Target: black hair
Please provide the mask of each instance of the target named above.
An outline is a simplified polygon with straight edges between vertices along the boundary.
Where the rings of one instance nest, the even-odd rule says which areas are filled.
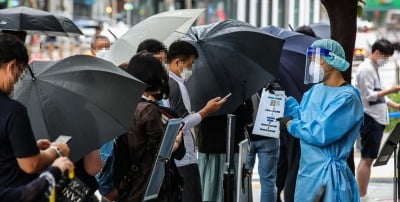
[[[175,41],[175,42],[171,44],[168,51],[167,58],[168,63],[177,58],[183,59],[184,60],[189,59],[189,58],[194,56],[196,58],[198,57],[198,53],[196,49],[193,45],[188,42],[184,41]]]
[[[160,61],[152,56],[152,54],[146,53],[142,53],[136,55],[131,58],[127,67],[126,71],[133,76],[144,82],[148,85],[145,91],[151,92],[160,90],[163,94],[165,99],[169,97],[169,86],[168,81],[169,77],[167,72]]]
[[[157,40],[153,39],[146,39],[139,44],[137,49],[137,53],[144,51],[146,51],[152,53],[157,53],[163,51],[167,52],[167,50],[163,43]]]
[[[7,30],[3,30],[0,32],[14,36],[20,40],[21,40],[22,43],[25,43],[26,39],[27,33],[26,31],[19,31]]]
[[[21,64],[26,65],[28,64],[29,58],[26,47],[24,45],[19,39],[14,36],[12,36],[8,34],[0,34],[0,65],[2,65],[14,59],[15,59],[17,64]]]
[[[96,41],[101,40],[105,40],[109,42],[107,43],[111,43],[109,38],[107,36],[101,35],[98,35],[94,36],[94,37],[91,43],[91,48],[93,48],[96,42]]]
[[[312,37],[316,37],[316,34],[315,33],[310,26],[304,25],[299,27],[294,31],[300,33],[301,33],[305,35],[311,36]]]
[[[383,54],[388,56],[392,56],[394,52],[394,48],[393,44],[389,41],[385,39],[380,39],[376,41],[375,41],[373,45],[372,46],[372,53],[376,51],[377,50],[381,52]]]

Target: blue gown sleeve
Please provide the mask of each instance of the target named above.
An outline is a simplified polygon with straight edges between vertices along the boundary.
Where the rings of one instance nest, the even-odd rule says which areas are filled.
[[[350,130],[363,118],[363,109],[360,102],[358,98],[351,94],[347,93],[335,99],[318,115],[310,120],[313,120],[310,122],[306,122],[300,119],[293,119],[289,124],[288,129],[289,133],[293,136],[298,138],[310,144],[315,145],[320,147],[328,145],[340,139]]]
[[[292,97],[288,97],[285,102],[285,104],[284,117],[291,116],[295,119],[299,119],[299,104],[296,99],[295,99]]]

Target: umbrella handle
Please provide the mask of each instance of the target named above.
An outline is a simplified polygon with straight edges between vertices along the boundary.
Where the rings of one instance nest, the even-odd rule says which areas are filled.
[[[33,72],[30,66],[31,65],[28,65],[28,69],[32,78],[32,80],[36,80],[36,77],[35,77]]]

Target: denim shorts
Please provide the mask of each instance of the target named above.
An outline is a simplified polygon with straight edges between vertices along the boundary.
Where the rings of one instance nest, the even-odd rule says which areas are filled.
[[[360,132],[361,142],[361,154],[362,158],[367,158],[376,159],[378,155],[379,149],[385,126],[385,125],[380,124],[377,122],[370,116],[364,113],[364,123],[361,128]]]

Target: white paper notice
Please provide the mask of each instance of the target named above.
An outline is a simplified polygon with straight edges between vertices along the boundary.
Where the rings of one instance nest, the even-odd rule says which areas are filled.
[[[274,91],[275,95],[270,93],[264,89],[263,89],[259,105],[255,122],[252,133],[258,135],[276,138],[279,138],[280,131],[279,126],[279,121],[276,120],[276,118],[280,118],[284,116],[285,100],[285,91]]]

